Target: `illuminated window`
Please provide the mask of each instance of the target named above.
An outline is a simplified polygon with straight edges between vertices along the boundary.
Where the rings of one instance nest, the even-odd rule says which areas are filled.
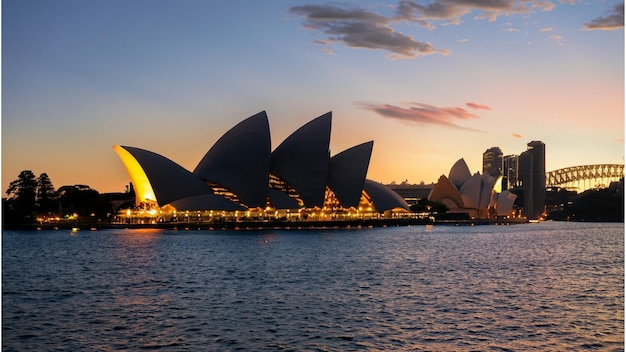
[[[304,207],[304,203],[296,189],[291,186],[287,181],[276,175],[270,173],[269,182],[269,188],[278,190],[286,194],[291,198],[297,201],[297,202],[300,207]]]
[[[212,182],[208,181],[206,182],[213,191],[214,194],[225,198],[235,203],[244,207],[246,207],[246,205],[239,199],[237,195],[228,188],[222,185]]]
[[[326,187],[324,202],[323,209],[331,211],[331,212],[342,211],[347,210],[345,209],[344,209],[334,193],[329,187]]]
[[[359,208],[362,209],[368,209],[368,211],[372,211],[372,209],[375,209],[374,204],[374,203],[369,195],[364,191],[362,191],[362,194],[359,203]]]

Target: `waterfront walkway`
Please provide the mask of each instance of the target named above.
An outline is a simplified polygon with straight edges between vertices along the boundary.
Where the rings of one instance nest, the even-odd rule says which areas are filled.
[[[71,229],[75,231],[84,230],[117,229],[143,229],[150,228],[176,230],[262,230],[266,229],[287,230],[332,229],[339,229],[385,227],[392,227],[418,225],[432,226],[436,225],[461,226],[490,225],[507,225],[529,223],[527,219],[478,219],[456,220],[435,220],[420,218],[398,218],[394,219],[367,219],[332,221],[243,221],[221,222],[172,222],[151,224],[95,222],[75,222],[32,224],[3,224],[3,229],[32,230],[50,230]]]

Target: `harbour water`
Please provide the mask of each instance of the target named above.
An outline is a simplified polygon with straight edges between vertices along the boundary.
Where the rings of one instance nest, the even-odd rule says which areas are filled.
[[[106,351],[117,350],[210,351],[540,351],[624,351],[624,224],[546,222],[507,226],[420,226],[317,230],[183,231],[148,229],[83,231],[2,231],[2,351]]]

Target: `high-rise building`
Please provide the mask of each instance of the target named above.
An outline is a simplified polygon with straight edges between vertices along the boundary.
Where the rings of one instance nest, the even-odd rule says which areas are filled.
[[[499,176],[502,175],[502,165],[503,155],[502,150],[498,147],[493,147],[486,150],[483,154],[483,175]]]
[[[534,220],[539,219],[544,210],[545,206],[546,189],[545,185],[546,181],[545,168],[545,144],[540,141],[532,141],[527,144],[527,150],[519,156],[518,174],[519,184],[523,190],[523,211],[527,218]]]
[[[503,162],[502,173],[503,177],[502,182],[502,189],[505,190],[515,188],[518,184],[518,175],[519,155],[508,155],[503,157]]]

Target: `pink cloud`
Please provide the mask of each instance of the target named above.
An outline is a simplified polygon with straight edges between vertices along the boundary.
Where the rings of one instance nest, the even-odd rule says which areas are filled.
[[[403,107],[387,104],[375,104],[365,103],[361,104],[362,108],[375,112],[381,116],[387,118],[391,118],[407,122],[425,125],[435,125],[466,130],[477,131],[474,129],[460,126],[454,123],[456,120],[462,120],[479,119],[479,116],[461,107],[439,107],[427,104],[416,102],[410,102],[407,107]]]
[[[520,134],[514,133],[511,135],[515,138],[522,138],[522,135]]]
[[[467,106],[473,109],[488,110],[492,110],[491,107],[487,106],[488,105],[479,104],[471,102],[467,102],[466,105]]]

